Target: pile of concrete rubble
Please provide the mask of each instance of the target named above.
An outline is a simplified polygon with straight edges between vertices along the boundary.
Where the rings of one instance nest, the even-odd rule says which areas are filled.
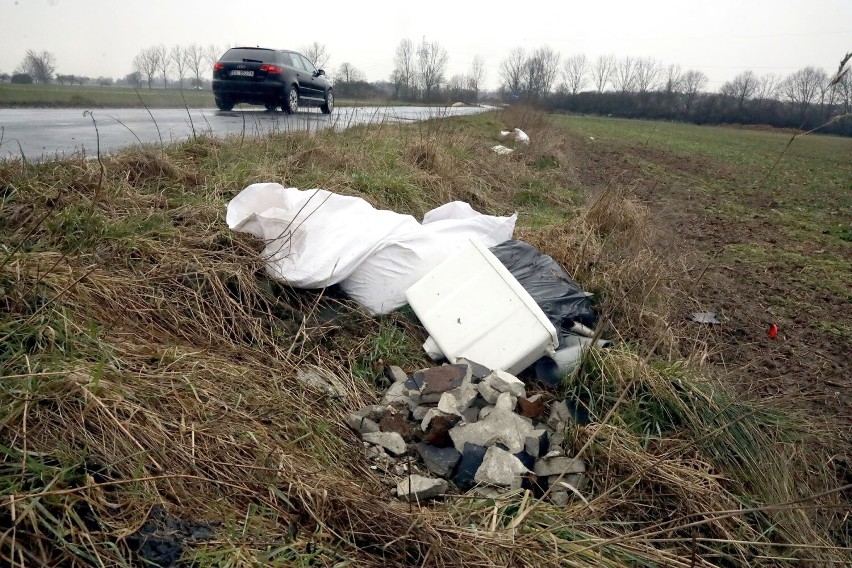
[[[492,497],[520,489],[529,489],[538,496],[546,495],[551,502],[564,506],[573,494],[580,495],[586,481],[584,460],[571,457],[564,447],[565,434],[573,420],[566,401],[553,401],[547,404],[540,393],[527,397],[525,383],[509,373],[490,370],[475,363],[461,362],[418,371],[409,376],[399,367],[389,367],[386,373],[393,382],[379,403],[347,415],[347,424],[362,437],[367,454],[374,462],[373,468],[395,476],[396,495],[403,500],[421,501],[447,494],[472,491],[481,496]]]

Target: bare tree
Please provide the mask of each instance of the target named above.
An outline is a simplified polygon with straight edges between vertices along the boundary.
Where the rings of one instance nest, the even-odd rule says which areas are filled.
[[[611,80],[615,69],[615,57],[612,55],[600,55],[597,59],[592,69],[592,75],[593,83],[598,93],[602,93]]]
[[[709,80],[704,72],[695,70],[689,70],[684,73],[682,82],[683,86],[684,100],[685,109],[688,115],[698,94],[705,90]]]
[[[775,98],[777,94],[780,78],[777,74],[768,73],[759,77],[754,93],[754,98],[760,101],[767,101]]]
[[[365,76],[364,73],[349,62],[344,62],[338,68],[336,80],[343,82],[352,82],[365,80]]]
[[[321,44],[315,40],[312,44],[302,47],[302,54],[318,69],[322,69],[327,65],[330,55],[325,44]]]
[[[154,78],[160,67],[159,57],[160,53],[158,49],[153,47],[149,47],[144,49],[137,54],[134,59],[132,65],[133,71],[138,73],[146,82],[149,89],[151,89]]]
[[[197,87],[202,85],[201,75],[203,63],[205,59],[204,49],[200,45],[193,43],[186,47],[184,52],[186,60],[187,69],[194,77],[192,84]]]
[[[828,80],[828,75],[824,70],[809,66],[795,72],[789,76],[781,83],[780,88],[782,93],[798,110],[799,120],[804,121],[808,109],[813,102],[821,95]]]
[[[680,65],[676,64],[670,64],[665,69],[663,90],[666,95],[670,97],[675,94],[680,93],[683,87],[683,83],[684,77]]]
[[[437,42],[427,42],[425,36],[417,51],[417,70],[419,82],[423,91],[425,100],[430,100],[434,90],[439,87],[444,80],[444,76],[448,60],[448,55],[446,49]]]
[[[468,85],[470,89],[474,91],[476,101],[478,102],[479,100],[480,91],[485,80],[486,73],[485,62],[482,56],[477,54],[474,58],[472,62],[470,71],[468,75]]]
[[[394,63],[394,69],[391,77],[391,81],[394,85],[396,98],[410,98],[413,94],[415,83],[416,74],[415,65],[415,50],[414,45],[410,39],[402,39],[396,49]]]
[[[162,74],[163,78],[163,84],[164,88],[168,88],[168,72],[171,67],[171,60],[169,56],[169,52],[165,45],[161,44],[152,48],[152,49],[156,51],[159,70]]]
[[[223,52],[224,51],[214,44],[208,44],[204,49],[204,55],[203,55],[205,62],[210,66],[211,72],[214,65],[219,59]]]
[[[8,82],[11,78],[10,74],[4,72],[0,72],[0,82]]]
[[[169,53],[169,57],[173,66],[177,73],[179,89],[183,89],[183,82],[188,66],[186,50],[178,45],[172,47]]]
[[[530,95],[534,97],[540,96],[549,93],[556,79],[559,69],[559,61],[560,57],[559,53],[554,51],[549,46],[545,46],[535,50],[526,60],[524,66],[523,86],[525,91]]]
[[[637,91],[640,95],[644,95],[651,91],[653,91],[657,88],[657,84],[661,71],[661,66],[656,60],[650,57],[644,57],[636,60],[634,67],[634,84]]]
[[[738,112],[742,112],[746,101],[751,99],[755,93],[759,85],[759,80],[753,71],[749,70],[739,74],[730,81],[724,83],[720,89],[720,93],[725,96],[729,97],[736,102]]]
[[[511,50],[506,58],[501,62],[499,72],[502,82],[503,89],[511,93],[518,93],[522,90],[525,65],[527,57],[525,51],[522,47],[516,47]]]
[[[574,95],[581,91],[588,83],[589,77],[589,63],[584,53],[578,53],[567,58],[563,63],[562,72],[565,87],[567,91]]]
[[[18,67],[15,73],[24,73],[30,75],[34,82],[47,84],[51,82],[56,68],[55,56],[51,53],[43,50],[40,54],[33,50],[27,50],[24,58]]]
[[[613,74],[613,79],[614,87],[619,91],[623,93],[632,92],[634,86],[636,61],[629,56],[625,56],[616,63]]]

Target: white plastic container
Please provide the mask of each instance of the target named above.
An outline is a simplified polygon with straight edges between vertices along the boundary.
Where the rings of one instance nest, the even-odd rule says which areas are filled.
[[[450,362],[465,358],[492,369],[517,374],[546,354],[553,354],[558,346],[556,330],[532,298],[494,255],[484,245],[471,240],[462,250],[450,257],[428,273],[406,291],[406,299],[430,335],[430,339]]]

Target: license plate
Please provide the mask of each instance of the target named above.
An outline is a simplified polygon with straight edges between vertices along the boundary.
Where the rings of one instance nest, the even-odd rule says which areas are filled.
[[[252,70],[232,70],[230,73],[231,76],[243,76],[250,77],[254,76],[254,71]]]

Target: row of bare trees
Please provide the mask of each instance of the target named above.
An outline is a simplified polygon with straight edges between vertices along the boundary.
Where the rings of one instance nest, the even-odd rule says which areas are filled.
[[[190,84],[197,87],[203,85],[203,79],[224,50],[214,45],[203,46],[194,43],[186,46],[175,45],[170,48],[162,44],[142,49],[134,58],[132,64],[133,72],[138,74],[138,78],[150,89],[160,76],[164,88],[168,88],[169,76],[175,78],[179,88],[183,88],[184,81],[187,77],[191,78]]]
[[[486,75],[485,59],[479,55],[475,56],[467,73],[454,75],[447,81],[446,74],[449,58],[447,51],[441,44],[435,41],[427,41],[425,36],[418,45],[408,39],[402,39],[396,48],[393,69],[390,79],[393,89],[395,98],[406,100],[421,99],[425,101],[432,101],[441,97],[442,91],[458,94],[455,98],[461,100],[463,95],[476,101],[484,87]]]

